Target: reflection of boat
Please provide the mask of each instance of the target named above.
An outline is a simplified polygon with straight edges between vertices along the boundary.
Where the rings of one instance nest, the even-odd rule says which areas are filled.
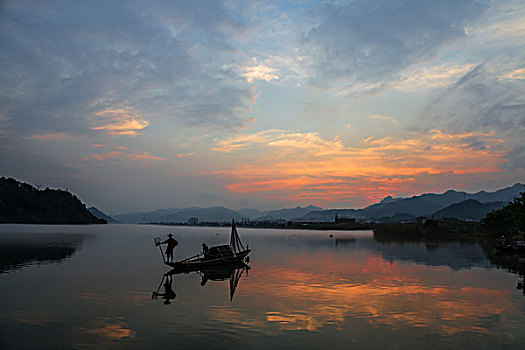
[[[170,300],[174,299],[176,295],[171,288],[173,279],[173,275],[180,274],[187,274],[191,272],[195,272],[201,274],[201,286],[205,286],[208,281],[222,281],[229,280],[230,290],[230,301],[232,301],[235,292],[240,279],[244,272],[249,270],[251,268],[246,264],[242,262],[240,263],[226,264],[221,266],[217,265],[212,267],[194,268],[193,266],[187,267],[182,267],[175,268],[163,275],[163,277],[156,292],[153,292],[152,298],[157,300],[159,296],[165,300],[164,304],[170,304]],[[164,293],[160,293],[161,286],[164,286],[165,291]]]
[[[183,260],[174,262],[164,262],[175,269],[201,269],[206,267],[219,266],[238,263],[242,263],[247,256],[251,251],[248,246],[245,248],[240,239],[236,229],[235,223],[233,220],[230,241],[229,245],[212,246],[207,252],[201,253]]]

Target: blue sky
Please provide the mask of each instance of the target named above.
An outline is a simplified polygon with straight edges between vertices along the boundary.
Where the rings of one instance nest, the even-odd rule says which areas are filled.
[[[314,204],[324,207],[362,207],[388,195],[403,196],[454,189],[471,191],[496,189],[525,181],[525,147],[522,142],[525,129],[525,1],[427,1],[5,1],[0,4],[0,90],[0,172],[42,186],[68,188],[88,204],[110,213],[170,207],[221,205],[236,209],[244,207],[270,208]]]

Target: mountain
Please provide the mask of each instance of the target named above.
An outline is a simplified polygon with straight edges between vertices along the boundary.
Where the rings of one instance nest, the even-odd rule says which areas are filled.
[[[203,208],[192,208],[179,210],[178,212],[158,218],[157,222],[179,222],[177,223],[187,222],[191,218],[197,218],[199,222],[230,222],[232,219],[239,220],[243,218],[243,215],[238,212],[232,210],[227,208],[221,207],[215,206],[217,207]]]
[[[423,216],[431,214],[442,208],[439,204],[419,197],[412,197],[393,202],[389,202],[382,206],[376,207],[370,207],[363,210],[364,215],[369,218],[376,218],[392,216],[399,214],[408,214],[418,216]]]
[[[327,210],[311,205],[305,207],[287,208],[269,211],[263,211],[252,208],[246,208],[236,211],[222,207],[201,208],[197,207],[178,209],[174,208],[164,209],[141,213],[129,213],[117,215],[113,215],[113,218],[122,223],[174,222],[187,222],[190,218],[195,217],[201,222],[228,222],[232,219],[239,220],[247,217],[253,220],[297,220],[315,222],[333,222],[336,214],[341,218],[354,218],[360,220],[369,220],[386,222],[404,220],[420,216],[430,217],[435,213],[452,205],[470,199],[475,200],[483,204],[494,202],[508,202],[519,196],[520,192],[525,192],[525,185],[521,184],[516,185],[493,192],[480,191],[472,194],[453,190],[449,190],[441,194],[428,193],[408,198],[395,198],[388,196],[381,201],[361,209],[331,209]]]
[[[27,183],[23,183],[11,178],[2,177],[0,180],[0,223],[50,224],[104,224],[107,222],[92,215],[78,197],[66,191],[46,188],[45,190],[40,190]]]
[[[95,207],[91,207],[87,209],[91,214],[100,219],[103,219],[107,221],[105,222],[112,224],[119,223],[119,222],[101,211]]]
[[[505,206],[506,202],[496,202],[482,203],[479,201],[473,199],[469,199],[458,203],[453,204],[445,208],[440,210],[433,214],[434,217],[439,219],[444,218],[470,219],[479,220],[483,218],[490,212],[501,208]]]
[[[322,210],[322,208],[310,205],[305,207],[287,208],[278,210],[274,210],[270,211],[265,215],[265,219],[272,219],[270,218],[276,219],[291,220],[301,218],[305,215],[312,211],[317,211]]]
[[[359,209],[329,209],[327,210],[320,210],[312,211],[308,213],[301,218],[302,221],[317,222],[334,222],[336,213],[340,218],[360,218],[363,216],[360,214],[361,210]]]
[[[515,197],[519,197],[521,192],[525,192],[525,185],[518,183],[514,185],[491,193],[491,192],[480,191],[472,195],[472,198],[484,203],[500,201],[503,202],[511,202]]]
[[[519,183],[512,186],[492,192],[481,191],[476,193],[468,193],[449,190],[441,194],[429,193],[409,198],[393,198],[390,196],[384,198],[381,202],[373,204],[363,209],[335,209],[319,211],[313,211],[300,218],[305,221],[333,221],[336,213],[341,217],[355,218],[359,220],[377,220],[384,221],[389,219],[396,220],[400,218],[407,218],[411,216],[431,216],[435,213],[456,203],[459,203],[469,199],[475,200],[482,204],[488,204],[496,202],[508,203],[525,191],[525,185]],[[491,207],[487,206],[479,209],[480,213]]]
[[[244,209],[239,209],[237,212],[241,214],[244,217],[252,219],[255,218],[265,216],[267,215],[269,211],[262,211],[258,209],[252,208],[242,208]]]
[[[136,224],[141,223],[151,222],[155,222],[159,221],[159,218],[176,213],[182,209],[171,208],[169,209],[158,209],[153,211],[147,212],[141,212],[129,213],[113,215],[113,218],[122,223]]]

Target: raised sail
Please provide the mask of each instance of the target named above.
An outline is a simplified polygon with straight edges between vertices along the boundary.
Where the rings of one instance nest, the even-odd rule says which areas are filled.
[[[232,228],[230,242],[230,246],[232,249],[236,254],[243,251],[246,251],[240,239],[236,229],[235,222],[236,221],[232,220]]]

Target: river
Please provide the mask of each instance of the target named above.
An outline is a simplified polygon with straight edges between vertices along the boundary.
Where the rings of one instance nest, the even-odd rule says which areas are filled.
[[[525,349],[525,297],[518,285],[523,283],[523,261],[516,257],[511,269],[489,259],[480,245],[456,242],[436,243],[382,243],[374,240],[370,231],[322,231],[255,229],[238,228],[240,239],[252,249],[248,268],[231,269],[165,276],[170,269],[162,263],[161,251],[152,243],[155,237],[173,233],[180,244],[175,251],[175,260],[200,252],[203,241],[210,246],[229,242],[230,228],[174,227],[139,225],[94,225],[86,226],[0,225],[0,349],[108,348],[131,349],[153,348],[208,349],[269,349],[273,347],[296,349],[339,349],[358,348],[419,349],[424,348]]]

